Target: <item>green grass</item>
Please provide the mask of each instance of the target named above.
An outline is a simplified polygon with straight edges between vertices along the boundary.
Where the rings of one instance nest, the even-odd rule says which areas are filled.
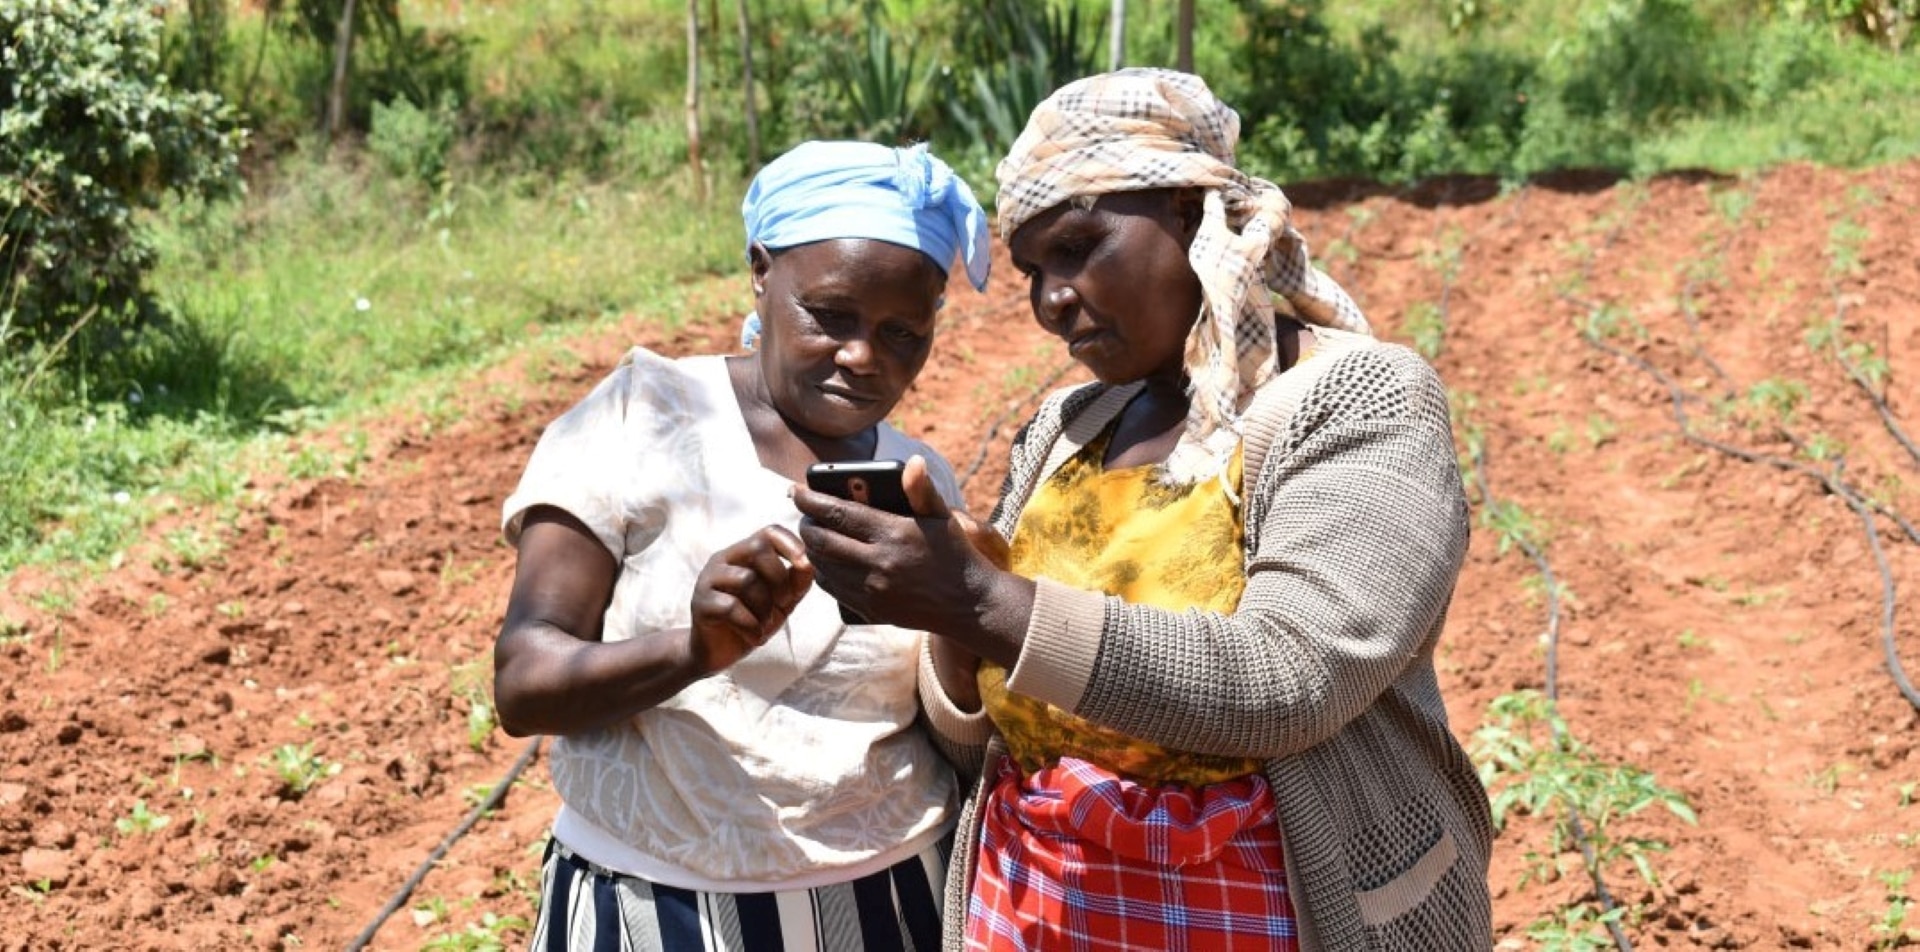
[[[240,471],[287,454],[284,438],[346,414],[377,408],[437,381],[450,381],[526,341],[532,328],[586,320],[630,310],[678,321],[686,277],[733,270],[740,255],[736,188],[720,191],[702,208],[672,182],[641,185],[539,180],[456,181],[436,194],[373,171],[294,159],[244,202],[213,208],[170,208],[153,220],[161,261],[150,282],[172,319],[108,353],[87,355],[91,373],[49,372],[23,394],[14,383],[0,390],[0,572],[47,561],[110,563],[144,524],[170,507],[227,505],[241,490]]]
[[[81,335],[86,351],[42,374],[17,354],[0,357],[11,378],[0,380],[0,574],[29,563],[110,564],[155,514],[188,507],[227,511],[254,466],[351,476],[365,448],[289,450],[286,436],[414,394],[452,392],[468,371],[525,342],[530,329],[631,309],[673,320],[685,276],[738,270],[741,124],[733,11],[704,7],[703,120],[713,200],[695,208],[682,168],[683,7],[663,0],[616,4],[585,0],[484,0],[457,5],[402,2],[403,21],[425,39],[414,62],[388,62],[373,38],[356,70],[354,116],[389,115],[358,150],[354,132],[328,162],[302,151],[330,65],[326,45],[301,39],[285,6],[270,30],[252,9],[231,5],[213,84],[250,116],[262,145],[247,199],[211,208],[173,207],[148,216],[159,258],[149,283],[172,322],[126,338]],[[1601,0],[1488,3],[1368,0],[1294,5],[1310,29],[1286,39],[1289,70],[1274,72],[1248,28],[1258,3],[1204,10],[1195,42],[1201,73],[1243,113],[1243,154],[1253,170],[1281,180],[1341,172],[1405,178],[1440,170],[1521,174],[1557,164],[1610,165],[1641,173],[1682,166],[1736,171],[1796,159],[1851,166],[1920,155],[1920,69],[1912,57],[1841,36],[1828,24],[1761,13],[1735,0]],[[845,4],[756,5],[765,150],[823,131],[808,123],[833,111],[834,88],[805,64],[823,49],[821,34],[858,18]],[[966,68],[944,34],[914,32],[954,12],[929,0],[885,0],[889,22],[931,62]],[[1130,63],[1172,61],[1171,4],[1135,11],[1127,40]],[[182,566],[219,557],[203,516],[177,533],[167,563]],[[932,141],[971,174],[984,197],[992,160],[932,122]],[[373,111],[403,86],[434,93],[419,111]],[[1591,333],[1635,331],[1631,315],[1595,314]],[[1283,140],[1296,120],[1331,137],[1321,144]],[[1073,0],[1089,18],[1109,8],[1103,0]],[[175,40],[187,21],[170,6]]]

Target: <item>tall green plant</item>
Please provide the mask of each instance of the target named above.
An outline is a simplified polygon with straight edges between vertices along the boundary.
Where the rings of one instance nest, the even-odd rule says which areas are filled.
[[[852,137],[885,143],[906,141],[922,131],[915,127],[932,75],[931,70],[916,70],[917,49],[894,38],[882,8],[869,6],[864,16],[864,42],[858,45],[851,56],[836,59],[833,71],[851,127],[847,131]]]
[[[982,4],[970,28],[956,41],[956,63],[949,72],[953,80],[946,103],[947,116],[972,145],[997,155],[1008,150],[1034,107],[1059,86],[1104,69],[1101,49],[1106,18],[1082,18],[1079,7],[1070,3],[1043,5],[1003,1]]]
[[[26,341],[56,345],[91,319],[101,324],[136,319],[142,279],[154,256],[133,217],[136,209],[155,206],[167,192],[215,198],[238,189],[237,156],[245,134],[233,127],[230,109],[214,94],[179,91],[160,71],[160,20],[143,0],[0,0],[0,347],[13,354]]]

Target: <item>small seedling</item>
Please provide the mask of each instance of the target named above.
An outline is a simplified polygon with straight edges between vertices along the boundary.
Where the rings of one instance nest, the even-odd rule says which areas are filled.
[[[218,539],[195,527],[184,527],[165,533],[164,540],[171,554],[171,564],[191,570],[203,568],[213,563],[224,549]],[[166,560],[162,560],[162,568],[167,567]]]
[[[455,696],[466,701],[468,706],[467,729],[469,746],[476,751],[484,751],[497,726],[497,715],[492,705],[487,674],[491,661],[485,657],[454,666],[449,670],[450,688]]]
[[[337,774],[341,768],[340,764],[327,761],[312,750],[312,743],[298,745],[284,744],[275,750],[267,760],[267,765],[274,769],[281,781],[284,793],[296,798],[304,794],[322,779]]]
[[[477,752],[484,751],[498,723],[492,705],[480,699],[470,702],[467,721],[468,739],[470,747]]]
[[[1783,425],[1791,421],[1799,406],[1806,400],[1808,393],[1806,386],[1800,382],[1776,378],[1769,378],[1753,385],[1748,391],[1747,402],[1769,422]]]
[[[1830,272],[1837,276],[1857,275],[1862,269],[1862,251],[1871,233],[1867,228],[1850,221],[1843,220],[1831,226],[1827,250]]]
[[[1611,419],[1599,414],[1590,414],[1586,421],[1586,438],[1592,448],[1597,449],[1613,441],[1616,437],[1620,425]]]
[[[1852,767],[1844,763],[1835,763],[1822,770],[1811,772],[1808,776],[1808,784],[1828,795],[1832,795],[1837,792],[1838,787],[1844,774],[1853,771]]]
[[[462,792],[462,798],[469,808],[477,808],[491,796],[496,784],[481,782],[469,786]]]
[[[1617,922],[1627,911],[1626,907],[1617,906],[1608,912],[1600,913],[1590,905],[1582,903],[1558,909],[1555,914],[1535,921],[1528,926],[1527,936],[1537,942],[1541,952],[1594,952],[1614,948],[1615,944],[1608,931],[1608,925]]]
[[[1880,920],[1873,925],[1873,932],[1878,938],[1872,947],[1876,950],[1890,950],[1906,944],[1912,936],[1905,925],[1908,913],[1913,901],[1906,891],[1906,885],[1912,874],[1910,870],[1880,872],[1878,877],[1885,887],[1888,907]]]
[[[462,932],[441,934],[428,941],[421,948],[428,950],[451,950],[455,952],[503,952],[508,948],[507,933],[524,932],[530,927],[526,919],[518,916],[502,916],[486,911],[479,922],[469,924]]]
[[[1538,549],[1542,540],[1541,531],[1531,515],[1518,505],[1506,500],[1489,500],[1482,510],[1482,524],[1495,532],[1497,554],[1504,556],[1514,549]]]
[[[439,897],[432,897],[410,908],[411,918],[417,927],[423,928],[436,923],[446,921],[449,914],[445,900]]]
[[[1810,459],[1816,462],[1826,462],[1838,459],[1846,453],[1846,444],[1823,433],[1816,433],[1805,441],[1804,454]]]
[[[1558,878],[1556,858],[1575,846],[1575,819],[1583,826],[1594,857],[1587,873],[1596,878],[1616,863],[1629,863],[1649,886],[1659,883],[1650,858],[1668,847],[1657,839],[1623,833],[1617,823],[1657,804],[1686,823],[1698,822],[1684,795],[1660,785],[1651,773],[1629,765],[1606,763],[1575,738],[1543,693],[1524,691],[1496,698],[1489,706],[1489,722],[1473,734],[1471,753],[1490,792],[1494,825],[1500,829],[1516,811],[1551,822],[1549,851],[1527,853],[1529,867],[1521,883]]]
[[[1578,332],[1592,341],[1608,341],[1625,334],[1636,340],[1644,340],[1647,336],[1646,329],[1630,311],[1618,305],[1607,304],[1594,307],[1581,321]]]
[[[172,821],[168,815],[151,813],[144,800],[136,800],[128,816],[116,819],[115,827],[122,835],[145,834],[154,832],[167,826]]]
[[[1771,603],[1784,599],[1788,593],[1785,587],[1773,587],[1764,589],[1753,589],[1734,596],[1732,600],[1736,604],[1742,607],[1762,607]]]
[[[1430,361],[1438,356],[1444,343],[1445,325],[1443,316],[1437,304],[1423,301],[1410,306],[1402,322],[1402,329],[1416,351]]]

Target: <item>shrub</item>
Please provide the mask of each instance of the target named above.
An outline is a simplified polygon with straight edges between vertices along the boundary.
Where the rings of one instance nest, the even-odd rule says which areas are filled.
[[[215,198],[238,188],[237,155],[244,133],[232,127],[229,110],[216,95],[176,91],[159,69],[159,18],[141,0],[0,0],[0,347],[12,348],[10,338],[51,340],[98,314],[110,322],[137,316],[141,277],[154,258],[133,218],[135,209],[154,206],[167,192]]]
[[[395,175],[437,187],[445,180],[448,155],[457,135],[458,110],[451,94],[443,94],[437,105],[424,109],[405,98],[373,106],[370,131],[367,142],[368,149]]]

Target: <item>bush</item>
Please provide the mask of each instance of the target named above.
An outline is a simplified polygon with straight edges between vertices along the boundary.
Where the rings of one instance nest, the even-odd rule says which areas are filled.
[[[138,319],[141,278],[154,258],[133,217],[135,209],[154,206],[167,192],[213,198],[238,189],[237,154],[245,133],[232,127],[230,111],[216,95],[174,90],[159,69],[160,20],[142,0],[0,0],[0,347],[12,352],[15,338],[48,343],[97,315],[106,323]]]
[[[404,97],[387,104],[376,103],[373,107],[367,147],[393,174],[437,188],[445,181],[448,155],[457,135],[458,108],[450,94],[443,94],[438,104],[430,108],[421,108]]]

